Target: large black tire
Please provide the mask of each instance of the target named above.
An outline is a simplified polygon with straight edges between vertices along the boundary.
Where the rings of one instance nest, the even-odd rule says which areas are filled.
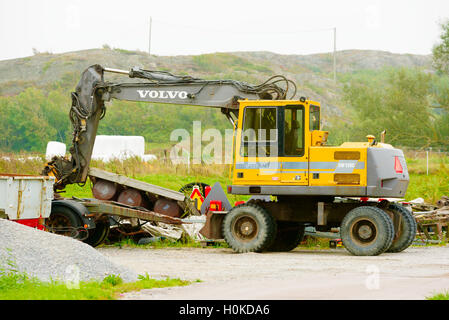
[[[276,222],[271,214],[263,208],[254,204],[249,203],[236,206],[227,213],[222,224],[222,233],[227,244],[236,252],[242,253],[249,252],[262,252],[272,244],[275,238],[276,232]]]
[[[304,238],[305,229],[304,225],[296,222],[282,221],[277,221],[277,232],[274,241],[271,246],[267,248],[267,251],[282,252],[287,252],[295,249]]]
[[[62,206],[53,207],[50,215],[46,222],[47,227],[50,232],[79,239],[81,240],[87,236],[86,232],[82,232],[82,223],[81,219],[78,214],[69,208]]]
[[[388,211],[393,212],[394,215],[400,215],[401,221],[399,228],[399,230],[395,230],[395,236],[391,245],[386,251],[395,253],[403,251],[411,245],[415,238],[417,230],[417,224],[415,219],[411,213],[407,209],[402,206],[398,204],[390,204],[387,209]]]
[[[88,232],[88,237],[82,241],[86,243],[94,247],[95,247],[101,244],[107,237],[109,235],[110,227],[109,221],[97,221],[96,223],[96,227],[93,229],[89,229]]]
[[[358,256],[373,256],[378,255],[386,251],[391,245],[394,235],[394,227],[391,219],[386,212],[379,208],[372,206],[362,206],[353,209],[347,213],[342,222],[340,228],[341,236],[344,247],[351,253]]]

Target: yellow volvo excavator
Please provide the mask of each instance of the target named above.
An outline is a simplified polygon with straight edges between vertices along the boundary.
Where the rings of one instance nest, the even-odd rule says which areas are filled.
[[[224,238],[231,248],[238,252],[290,251],[303,239],[305,226],[312,226],[321,231],[328,231],[339,227],[345,249],[356,255],[377,255],[386,251],[399,252],[411,245],[416,233],[416,223],[413,216],[406,208],[390,200],[403,198],[407,189],[409,178],[403,152],[370,136],[367,142],[346,142],[339,146],[326,146],[328,132],[320,130],[320,103],[303,97],[298,100],[292,100],[296,93],[295,83],[282,76],[275,76],[258,86],[232,80],[206,80],[159,71],[151,71],[133,68],[129,71],[106,68],[99,65],[93,65],[84,71],[72,97],[70,116],[74,129],[70,158],[56,157],[49,162],[44,170],[45,174],[56,176],[55,191],[61,190],[68,184],[85,182],[89,173],[89,165],[99,121],[106,113],[105,101],[114,99],[178,105],[190,105],[219,108],[232,124],[234,130],[232,182],[227,188],[228,194],[249,195],[255,196],[248,201],[223,212],[209,212],[204,233],[209,238]],[[117,73],[141,80],[134,82],[108,82],[103,78],[107,72]]]

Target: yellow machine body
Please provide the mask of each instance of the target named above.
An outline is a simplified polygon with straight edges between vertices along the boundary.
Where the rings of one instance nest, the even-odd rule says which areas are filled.
[[[398,197],[404,194],[408,183],[408,175],[402,151],[395,149],[390,145],[376,142],[373,137],[366,142],[346,142],[339,146],[326,146],[328,133],[320,129],[320,103],[308,100],[297,100],[259,101],[241,100],[237,128],[235,136],[235,149],[231,192],[236,194],[305,195],[360,196],[388,196]],[[369,158],[373,158],[372,164],[380,161],[388,167],[388,172],[373,172],[369,180]],[[379,188],[383,187],[382,174],[389,181],[396,178],[400,183],[379,192]],[[399,172],[392,172],[395,157],[399,158],[405,171],[400,177]],[[381,149],[390,153],[379,154],[369,149]]]

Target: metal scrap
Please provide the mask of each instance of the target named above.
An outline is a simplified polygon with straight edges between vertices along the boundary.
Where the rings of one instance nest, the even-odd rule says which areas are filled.
[[[422,237],[424,236],[427,241],[432,240],[437,236],[439,241],[443,241],[447,236],[449,225],[449,199],[447,196],[443,196],[440,200],[438,200],[436,205],[429,204],[423,203],[411,203],[413,212],[417,223],[418,229],[418,233],[417,235]]]

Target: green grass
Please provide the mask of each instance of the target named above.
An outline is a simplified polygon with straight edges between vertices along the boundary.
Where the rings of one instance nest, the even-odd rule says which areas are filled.
[[[428,300],[449,300],[449,291],[447,290],[441,293],[434,294],[433,296],[427,297],[425,298]]]
[[[434,204],[438,200],[444,195],[449,195],[449,170],[445,171],[447,170],[427,175],[425,174],[420,174],[410,173],[410,181],[405,198],[408,200],[412,200],[419,197],[424,199],[426,202]]]
[[[304,240],[298,247],[301,249],[319,250],[324,249],[330,249],[329,242],[330,239],[325,238],[321,238],[309,236],[306,236]]]
[[[126,292],[137,291],[144,289],[158,288],[189,285],[191,281],[182,280],[177,278],[153,279],[147,274],[139,276],[139,281],[126,283],[118,275],[109,275],[102,281],[83,281],[79,283],[79,288],[71,287],[62,282],[55,281],[45,282],[22,273],[15,271],[0,274],[0,300],[114,300],[120,297],[120,295]]]
[[[225,242],[217,242],[213,245],[205,247],[202,246],[200,242],[187,239],[184,239],[177,241],[166,239],[148,244],[139,244],[131,238],[127,238],[120,241],[113,243],[111,246],[123,248],[130,248],[153,249],[176,248],[230,248]]]

